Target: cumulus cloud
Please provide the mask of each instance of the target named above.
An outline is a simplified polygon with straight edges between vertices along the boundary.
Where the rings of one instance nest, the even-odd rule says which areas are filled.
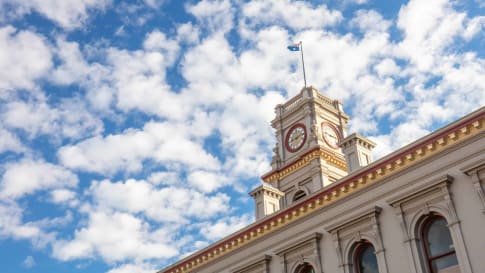
[[[116,106],[123,111],[138,110],[146,113],[174,119],[182,119],[190,110],[190,100],[184,101],[176,94],[170,91],[170,87],[165,80],[165,70],[175,56],[166,55],[158,51],[140,51],[130,52],[125,50],[111,49],[108,52],[108,61],[114,68],[111,75],[112,80],[111,85],[116,91]],[[151,47],[150,42],[154,34],[148,37],[146,46]]]
[[[76,206],[80,203],[79,202],[76,198],[76,192],[71,190],[65,189],[57,189],[50,192],[51,198],[51,202],[58,204],[67,204],[70,206]]]
[[[38,237],[42,232],[40,228],[36,226],[32,225],[28,223],[23,223],[23,210],[15,203],[11,201],[3,201],[3,199],[0,203],[0,235],[7,237],[12,237],[16,239],[30,239]]]
[[[243,215],[239,216],[222,218],[215,222],[203,223],[200,228],[200,234],[209,240],[213,241],[224,237],[250,224],[254,219],[248,215]]]
[[[391,22],[384,19],[381,14],[373,10],[358,10],[356,13],[354,18],[350,21],[350,25],[354,26],[358,28],[366,33],[381,32],[386,31],[391,26]]]
[[[408,58],[416,67],[420,71],[429,71],[435,64],[435,60],[444,49],[450,45],[455,37],[460,34],[463,30],[464,19],[466,18],[466,14],[462,12],[461,13],[454,10],[451,3],[446,0],[433,0],[431,1],[411,1],[400,10],[397,25],[403,32],[405,36],[398,48],[398,54]]]
[[[272,1],[251,1],[243,5],[242,10],[244,17],[242,18],[254,28],[260,25],[272,25],[276,24],[291,28],[295,30],[302,30],[308,28],[321,28],[334,25],[344,18],[339,11],[333,10],[329,10],[326,5],[321,5],[314,8],[310,3],[270,0]]]
[[[50,189],[67,187],[72,188],[77,186],[78,180],[77,176],[68,170],[60,166],[40,160],[25,158],[17,162],[9,163],[5,165],[5,168],[0,185],[0,196],[12,198],[19,198],[25,195],[31,194],[37,191]]]
[[[192,5],[186,5],[186,10],[195,16],[199,20],[200,20],[205,27],[212,32],[227,32],[233,28],[234,19],[233,8],[229,0],[204,0]]]
[[[163,223],[187,223],[189,219],[207,219],[228,210],[229,197],[223,193],[219,193],[209,196],[195,190],[191,189],[176,187],[165,187],[159,188],[148,182],[144,181],[129,180],[119,183],[103,180],[92,184],[90,188],[90,194],[93,196],[95,203],[99,208],[117,211],[122,211],[132,213],[142,213],[151,219]]]
[[[24,219],[25,209],[20,206],[15,201],[2,198],[0,201],[0,238],[10,238],[16,240],[26,240],[30,241],[34,249],[41,249],[46,247],[47,245],[55,240],[55,233],[49,230],[54,227],[58,227],[66,223],[62,218],[45,218],[35,221],[25,221]],[[68,214],[66,218],[70,218]]]
[[[22,129],[33,138],[39,135],[52,135],[53,139],[67,138],[72,139],[77,139],[99,133],[103,130],[103,126],[102,122],[86,109],[85,103],[81,100],[76,98],[63,100],[59,105],[52,107],[44,101],[33,101],[29,102],[15,101],[6,104],[5,108],[5,112],[0,114],[7,126],[11,128]]]
[[[189,168],[198,168],[212,170],[217,170],[220,166],[219,160],[212,155],[205,151],[201,145],[191,139],[191,131],[189,127],[168,123],[148,122],[142,130],[127,129],[124,133],[102,137],[97,136],[83,141],[75,145],[64,146],[59,150],[58,155],[61,161],[65,166],[78,169],[107,174],[111,174],[120,170],[124,170],[130,172],[139,171],[143,165],[143,160],[154,160],[161,163],[172,164],[182,164]]]
[[[35,81],[41,77],[46,76],[52,66],[52,54],[49,45],[41,35],[27,30],[18,30],[11,26],[0,27],[0,99],[5,97],[6,90],[21,89],[31,89],[35,87]]]
[[[480,16],[473,18],[467,22],[467,24],[463,34],[464,39],[469,40],[475,37],[485,26],[485,16]]]
[[[7,151],[18,152],[16,153],[22,152],[26,150],[26,148],[21,142],[17,136],[4,128],[0,127],[0,154]]]
[[[58,0],[34,0],[30,1],[14,0],[0,0],[0,6],[3,10],[0,14],[2,20],[20,17],[33,12],[36,12],[49,19],[64,28],[69,29],[80,27],[87,19],[91,10],[102,10],[112,1],[108,0],[72,0],[68,1]]]
[[[31,256],[27,256],[22,263],[22,265],[26,268],[31,268],[35,266],[36,264],[35,259]]]
[[[186,11],[196,19],[189,22],[178,21],[169,29],[153,29],[126,46],[112,41],[71,40],[55,32],[40,34],[33,29],[21,31],[11,26],[0,28],[0,79],[0,156],[30,156],[54,152],[60,164],[38,159],[5,160],[1,170],[0,197],[0,237],[28,240],[53,252],[52,256],[62,261],[100,259],[109,264],[111,273],[154,271],[169,259],[182,257],[252,222],[246,208],[235,208],[259,175],[269,169],[270,149],[276,140],[269,123],[274,117],[274,106],[299,93],[303,84],[299,54],[288,52],[285,45],[303,40],[308,82],[329,97],[342,100],[351,119],[350,130],[366,134],[378,143],[375,155],[379,157],[408,143],[453,119],[485,104],[485,62],[480,53],[466,43],[482,37],[483,16],[474,17],[456,9],[453,2],[442,0],[406,2],[394,18],[375,10],[361,9],[351,13],[321,5],[287,1],[254,1],[238,2],[218,0],[185,4]],[[68,30],[85,25],[85,36],[94,35],[85,23],[95,11],[103,10],[110,2],[94,0],[71,2],[73,8],[62,5],[47,11],[36,2],[6,4],[0,0],[0,7],[11,6],[18,16],[36,12]],[[144,26],[151,18],[141,2],[133,5],[125,4],[115,11],[126,25],[118,27],[121,40],[127,37],[131,27]],[[48,216],[32,223],[23,218],[26,208],[17,204],[30,196],[69,211],[62,217]],[[67,232],[56,232],[57,228],[71,222],[76,221]],[[45,151],[34,145],[44,138],[49,138]],[[161,1],[146,0],[145,4],[155,9],[160,7]],[[56,1],[47,1],[45,7],[50,7]],[[41,198],[33,194],[49,192]]]
[[[203,192],[212,192],[217,189],[227,184],[228,184],[229,180],[222,174],[218,173],[203,171],[194,171],[189,174],[187,179],[189,183],[197,189]]]
[[[145,264],[123,264],[121,265],[116,267],[109,270],[107,273],[135,273],[133,272],[140,273],[151,273],[155,272],[160,269],[155,265]]]
[[[140,260],[154,258],[167,258],[172,257],[178,254],[177,248],[169,244],[160,240],[160,236],[157,236],[157,231],[150,230],[149,225],[131,214],[115,212],[114,213],[92,212],[89,216],[89,221],[87,226],[76,231],[74,238],[71,240],[58,240],[53,245],[53,255],[61,260],[69,260],[94,257],[99,255],[108,262],[121,261],[128,259]]]

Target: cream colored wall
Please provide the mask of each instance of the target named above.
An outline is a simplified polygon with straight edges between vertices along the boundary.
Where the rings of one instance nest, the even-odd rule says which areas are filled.
[[[377,205],[383,209],[378,217],[388,272],[397,273],[406,273],[413,272],[408,261],[408,254],[406,246],[403,242],[403,234],[394,208],[389,205],[389,201],[398,198],[405,192],[414,187],[422,186],[436,178],[449,175],[455,179],[451,184],[450,189],[461,229],[464,243],[471,268],[471,272],[480,273],[485,271],[485,215],[482,211],[482,204],[472,184],[470,176],[465,175],[461,169],[475,162],[485,161],[485,138],[483,133],[424,161],[395,175],[388,177],[373,185],[323,208],[313,214],[301,219],[296,223],[290,224],[259,239],[255,240],[233,252],[198,268],[192,272],[203,273],[229,273],[247,265],[248,261],[260,258],[269,254],[272,258],[269,264],[270,272],[283,272],[282,258],[274,253],[280,248],[292,243],[297,243],[302,238],[316,232],[323,233],[320,243],[321,260],[323,267],[323,272],[343,272],[337,262],[337,253],[332,235],[327,232],[324,228],[351,216],[367,211]]]

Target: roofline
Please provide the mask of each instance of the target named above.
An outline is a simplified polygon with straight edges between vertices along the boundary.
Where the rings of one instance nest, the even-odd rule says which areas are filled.
[[[278,225],[280,219],[287,219],[287,216],[295,215],[297,221],[300,217],[297,215],[301,211],[304,216],[309,208],[311,213],[315,209],[326,206],[325,202],[331,199],[333,195],[338,194],[341,189],[349,190],[349,186],[358,181],[365,184],[367,179],[371,180],[376,179],[374,175],[388,176],[382,174],[389,164],[401,161],[417,162],[413,158],[414,154],[426,157],[423,149],[429,149],[432,151],[436,141],[443,139],[443,144],[444,148],[459,142],[460,137],[454,134],[459,130],[474,130],[474,136],[484,131],[483,121],[485,118],[485,107],[481,107],[475,111],[401,148],[357,171],[326,187],[310,196],[303,201],[294,205],[279,211],[223,238],[185,258],[157,272],[160,273],[174,272],[178,273],[187,272],[198,266],[216,258],[220,255],[224,255],[225,250],[231,250],[231,248],[238,248],[238,244],[244,245],[250,241],[252,236],[258,238],[265,235],[264,231]],[[459,140],[457,142],[448,142],[444,141],[451,135],[453,135]],[[400,166],[397,171],[404,170]],[[411,155],[411,159],[407,159],[408,155]],[[438,148],[438,152],[443,151]],[[469,137],[465,137],[461,139],[466,139]],[[468,125],[472,125],[469,129]],[[465,132],[462,133],[467,136]]]

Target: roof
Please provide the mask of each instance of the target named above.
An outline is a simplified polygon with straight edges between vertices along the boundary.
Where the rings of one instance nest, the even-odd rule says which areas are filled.
[[[159,273],[184,273],[220,258],[240,248],[266,236],[277,230],[333,203],[348,195],[353,194],[370,185],[377,183],[390,175],[401,171],[470,138],[479,135],[485,135],[485,107],[482,107],[474,112],[410,144],[403,147],[311,195],[305,200],[262,219],[222,239],[199,251],[159,271]]]

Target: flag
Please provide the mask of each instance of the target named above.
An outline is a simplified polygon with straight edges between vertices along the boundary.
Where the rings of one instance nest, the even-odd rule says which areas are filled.
[[[300,44],[296,43],[298,44],[293,44],[288,46],[287,48],[291,51],[299,51],[300,49]]]

